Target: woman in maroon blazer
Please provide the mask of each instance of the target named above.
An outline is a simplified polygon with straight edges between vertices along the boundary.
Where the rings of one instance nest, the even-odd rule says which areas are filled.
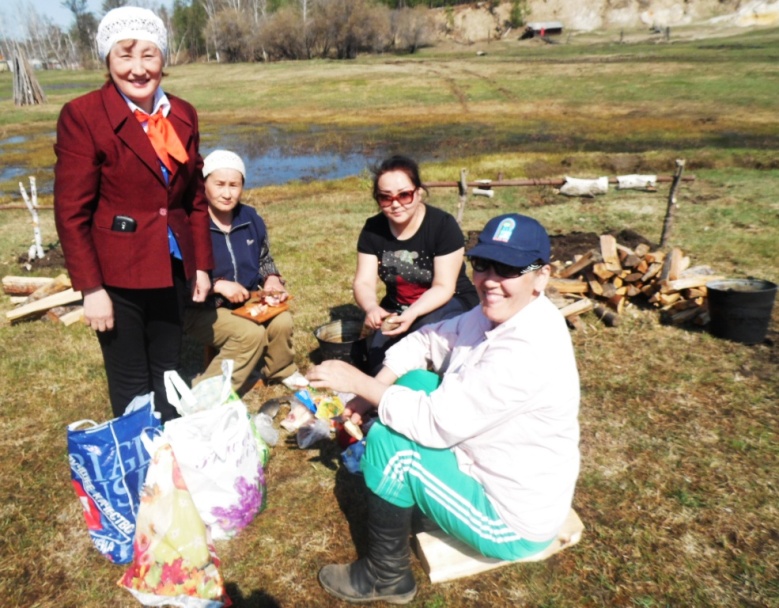
[[[165,94],[160,86],[168,37],[162,21],[148,9],[122,7],[109,11],[100,23],[97,35],[98,49],[109,70],[110,80],[101,88],[67,103],[62,109],[57,127],[54,197],[56,224],[72,285],[84,294],[85,321],[97,332],[104,359],[113,414],[119,417],[134,397],[155,391],[155,406],[164,421],[177,416],[165,396],[163,372],[178,368],[185,298],[203,302],[210,288],[208,273],[212,266],[207,203],[204,195],[197,115],[193,107],[179,98]]]

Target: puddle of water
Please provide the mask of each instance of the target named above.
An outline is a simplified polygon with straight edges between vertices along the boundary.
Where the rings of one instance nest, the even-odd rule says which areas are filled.
[[[566,133],[536,125],[517,125],[516,129],[503,129],[482,125],[436,125],[421,129],[397,123],[390,132],[372,128],[345,128],[331,129],[324,127],[287,131],[263,125],[239,125],[214,132],[202,131],[201,150],[203,156],[218,148],[233,150],[242,157],[247,167],[247,188],[287,183],[291,181],[330,180],[363,174],[371,166],[393,153],[409,154],[421,163],[452,158],[460,158],[479,153],[557,152],[561,150],[596,151],[607,153],[639,153],[646,150],[663,148],[662,142],[646,139],[603,141],[590,139],[586,135]],[[734,147],[737,134],[740,146],[764,149],[779,147],[779,137],[745,134],[714,133],[707,137],[676,140],[675,147],[682,149],[695,149],[703,146]],[[51,133],[31,136],[19,136],[0,141],[0,183],[0,195],[18,198],[18,184],[10,181],[31,172],[29,168],[17,165],[2,165],[2,157],[7,145],[20,145],[35,137],[51,137]],[[36,170],[39,193],[50,194],[53,189],[53,167]]]
[[[200,144],[203,157],[215,149],[229,149],[241,156],[246,166],[246,187],[250,188],[271,185],[276,185],[294,181],[331,180],[357,175],[367,170],[370,164],[375,161],[375,148],[362,146],[357,143],[366,139],[365,135],[343,132],[339,133],[339,141],[332,141],[332,134],[327,144],[322,143],[326,136],[320,128],[302,132],[289,133],[274,128],[245,126],[238,129],[222,130],[217,137],[204,135],[205,142]]]
[[[13,145],[22,143],[28,140],[27,136],[18,135],[20,136],[14,136],[0,141],[0,146]]]
[[[25,174],[25,168],[16,166],[12,166],[10,167],[5,167],[0,170],[0,181],[4,181],[19,178]]]
[[[287,156],[278,148],[260,157],[251,157],[246,167],[248,188],[284,183],[297,180],[304,181],[340,179],[361,173],[367,166],[365,157],[360,154],[307,154],[295,156]]]

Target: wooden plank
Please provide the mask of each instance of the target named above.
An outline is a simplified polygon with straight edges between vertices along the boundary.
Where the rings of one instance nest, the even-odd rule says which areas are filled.
[[[566,267],[557,274],[558,277],[563,279],[572,277],[581,272],[595,262],[595,255],[593,251],[589,251],[581,256],[579,260]]]
[[[593,302],[588,298],[582,298],[560,309],[561,314],[566,317],[583,314],[593,309]]]
[[[46,314],[46,319],[67,326],[71,325],[84,319],[84,309],[82,305],[69,305],[65,306],[58,306],[48,310]]]
[[[619,314],[621,314],[623,311],[626,299],[625,295],[615,295],[607,300],[609,306]]]
[[[653,262],[641,278],[641,282],[645,283],[654,277],[662,270],[663,266],[662,262]]]
[[[645,243],[640,243],[635,247],[634,252],[638,257],[644,258],[648,254],[650,250],[650,246]]]
[[[73,303],[82,300],[82,295],[80,291],[74,291],[72,288],[65,291],[60,292],[41,299],[18,307],[10,311],[6,312],[6,318],[12,322],[43,313],[48,310],[57,306],[61,306]]]
[[[415,548],[423,568],[433,584],[444,582],[481,573],[515,563],[543,561],[562,550],[575,545],[580,541],[585,527],[572,508],[562,528],[554,542],[543,551],[535,555],[514,561],[507,561],[485,557],[469,546],[451,537],[440,529],[417,533],[415,537]]]
[[[601,283],[597,279],[593,272],[587,271],[584,275],[587,282],[592,293],[597,296],[603,296],[603,288]]]
[[[41,287],[53,282],[55,278],[47,277],[32,277],[8,275],[2,278],[2,287],[5,294],[17,296],[28,296]]]
[[[683,290],[683,296],[688,299],[694,299],[700,297],[707,297],[707,287],[703,286]]]
[[[618,253],[616,240],[614,236],[606,234],[600,236],[600,241],[601,255],[607,269],[617,272],[622,269]]]
[[[52,280],[52,282],[42,286],[29,295],[25,303],[33,302],[66,290],[72,287],[69,277],[65,274],[60,274]]]
[[[592,270],[593,274],[597,276],[600,281],[604,282],[615,276],[615,271],[609,270],[604,262],[594,263]]]
[[[661,293],[667,293],[705,286],[709,282],[726,278],[721,275],[699,275],[697,276],[692,276],[679,279],[666,281],[661,284]]]
[[[629,274],[623,279],[625,283],[634,283],[642,280],[643,276],[644,275],[640,272],[634,272]]]
[[[609,282],[602,284],[602,296],[607,299],[614,297],[617,293],[617,289],[613,283]]]
[[[625,295],[631,298],[637,296],[642,292],[641,287],[636,284],[629,284],[626,289]]]
[[[644,260],[638,256],[634,254],[630,254],[626,258],[622,260],[622,264],[623,268],[628,268],[632,269],[636,267]]]
[[[646,254],[645,258],[650,264],[654,262],[663,262],[665,258],[665,254],[662,250],[658,250],[653,252]]]
[[[548,280],[548,285],[554,288],[560,293],[576,293],[583,294],[588,292],[588,285],[586,282],[575,279],[563,279],[552,277]]]
[[[616,243],[616,248],[618,253],[621,260],[625,260],[630,256],[635,254],[634,250],[624,245]]]
[[[675,280],[679,278],[683,269],[682,268],[682,264],[683,254],[680,248],[674,247],[668,256],[666,257],[661,275],[661,280]]]

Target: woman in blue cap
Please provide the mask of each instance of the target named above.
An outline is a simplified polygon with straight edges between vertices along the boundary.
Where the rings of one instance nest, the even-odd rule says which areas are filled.
[[[550,241],[544,228],[536,220],[515,213],[490,219],[468,255],[481,305],[460,316],[421,328],[389,349],[377,377],[371,377],[340,361],[327,361],[309,371],[311,385],[357,394],[345,413],[358,424],[369,407],[377,407],[380,421],[371,427],[361,465],[368,488],[368,555],[350,565],[326,565],[319,573],[320,584],[332,595],[351,602],[385,601],[400,604],[412,601],[417,589],[409,564],[409,538],[412,508],[416,506],[444,530],[490,557],[513,561],[541,552],[554,541],[569,513],[579,469],[579,380],[571,340],[563,317],[543,293],[550,275]]]

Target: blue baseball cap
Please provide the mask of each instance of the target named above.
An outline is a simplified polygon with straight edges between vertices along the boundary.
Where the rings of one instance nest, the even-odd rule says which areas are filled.
[[[551,249],[549,237],[545,229],[539,222],[532,218],[518,214],[505,214],[489,220],[480,234],[477,244],[465,254],[470,258],[481,258],[498,262],[516,267],[522,267],[530,265],[540,259],[546,264],[550,261]]]

